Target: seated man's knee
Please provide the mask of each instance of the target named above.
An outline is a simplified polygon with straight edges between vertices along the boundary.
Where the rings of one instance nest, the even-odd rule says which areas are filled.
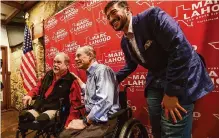
[[[44,112],[38,116],[36,120],[39,122],[46,122],[54,119],[56,112],[56,110],[48,110]]]
[[[22,122],[30,121],[34,121],[37,116],[39,116],[38,112],[34,110],[24,110],[23,112],[22,110],[19,116],[19,121]]]
[[[39,115],[36,119],[38,122],[46,122],[50,120],[49,116],[45,113],[43,113]]]

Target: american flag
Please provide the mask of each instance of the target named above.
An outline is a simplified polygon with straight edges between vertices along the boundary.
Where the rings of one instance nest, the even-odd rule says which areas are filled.
[[[23,80],[23,87],[28,91],[26,92],[32,91],[30,90],[36,86],[36,84],[37,80],[35,68],[36,68],[35,59],[33,54],[33,50],[31,37],[30,32],[26,24],[24,32],[24,39],[23,52],[22,59],[20,67],[21,76]]]

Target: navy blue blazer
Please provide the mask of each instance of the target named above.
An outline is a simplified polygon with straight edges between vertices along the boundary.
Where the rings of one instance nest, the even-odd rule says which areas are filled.
[[[133,29],[137,45],[141,54],[146,62],[147,63],[142,63],[136,56],[133,52],[131,45],[128,39],[124,35],[121,42],[121,47],[123,51],[125,56],[126,62],[125,66],[117,73],[117,78],[120,83],[123,80],[136,69],[138,64],[149,70],[146,81],[146,88],[155,77],[161,79],[164,86],[164,91],[167,95],[172,96],[178,96],[187,95],[193,101],[198,99],[205,95],[209,92],[213,90],[214,86],[206,70],[202,61],[199,57],[197,53],[193,49],[191,45],[186,38],[179,25],[174,19],[158,7],[154,7],[146,10],[136,16],[132,16]]]

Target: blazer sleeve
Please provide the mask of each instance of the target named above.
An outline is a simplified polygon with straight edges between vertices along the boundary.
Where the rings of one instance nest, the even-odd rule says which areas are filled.
[[[116,75],[118,82],[119,83],[121,82],[128,76],[133,72],[136,70],[138,64],[133,61],[128,53],[128,50],[127,50],[124,38],[123,38],[121,42],[121,46],[124,54],[125,56],[125,63],[124,67],[117,72]]]
[[[187,84],[188,78],[189,66],[192,55],[192,48],[190,44],[186,38],[178,23],[170,16],[165,12],[159,8],[157,7],[156,7],[151,9],[151,11],[147,17],[147,22],[150,22],[150,26],[153,30],[152,34],[154,35],[155,40],[164,50],[168,52],[168,63],[166,73],[166,82],[165,87],[164,89],[166,94],[170,96],[179,96],[185,93],[185,88]],[[195,64],[197,63],[192,63]]]

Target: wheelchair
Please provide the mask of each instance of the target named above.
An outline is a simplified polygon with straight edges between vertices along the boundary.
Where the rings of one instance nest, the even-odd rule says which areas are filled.
[[[104,138],[148,138],[148,134],[146,129],[144,125],[138,120],[132,117],[132,110],[131,108],[127,106],[127,88],[131,86],[127,85],[126,85],[124,89],[124,91],[120,91],[119,94],[119,101],[121,109],[121,110],[110,116],[109,115],[109,120],[117,119],[117,121],[115,129],[110,132],[109,132],[106,134],[105,134]],[[85,107],[83,104],[82,106],[76,107],[74,109],[78,110]]]
[[[63,104],[64,97],[59,99],[60,105],[60,106],[59,110],[56,111],[54,119],[53,119],[48,122],[42,123],[37,122],[39,121],[24,122],[20,122],[19,120],[18,127],[16,134],[16,138],[25,138],[32,133],[36,132],[35,133],[34,138],[50,138],[51,136],[56,137],[58,137],[60,133],[64,128],[65,123],[69,114],[69,107]],[[22,110],[26,110],[33,109],[33,107],[31,106],[28,107]],[[36,99],[35,97],[34,99]]]

